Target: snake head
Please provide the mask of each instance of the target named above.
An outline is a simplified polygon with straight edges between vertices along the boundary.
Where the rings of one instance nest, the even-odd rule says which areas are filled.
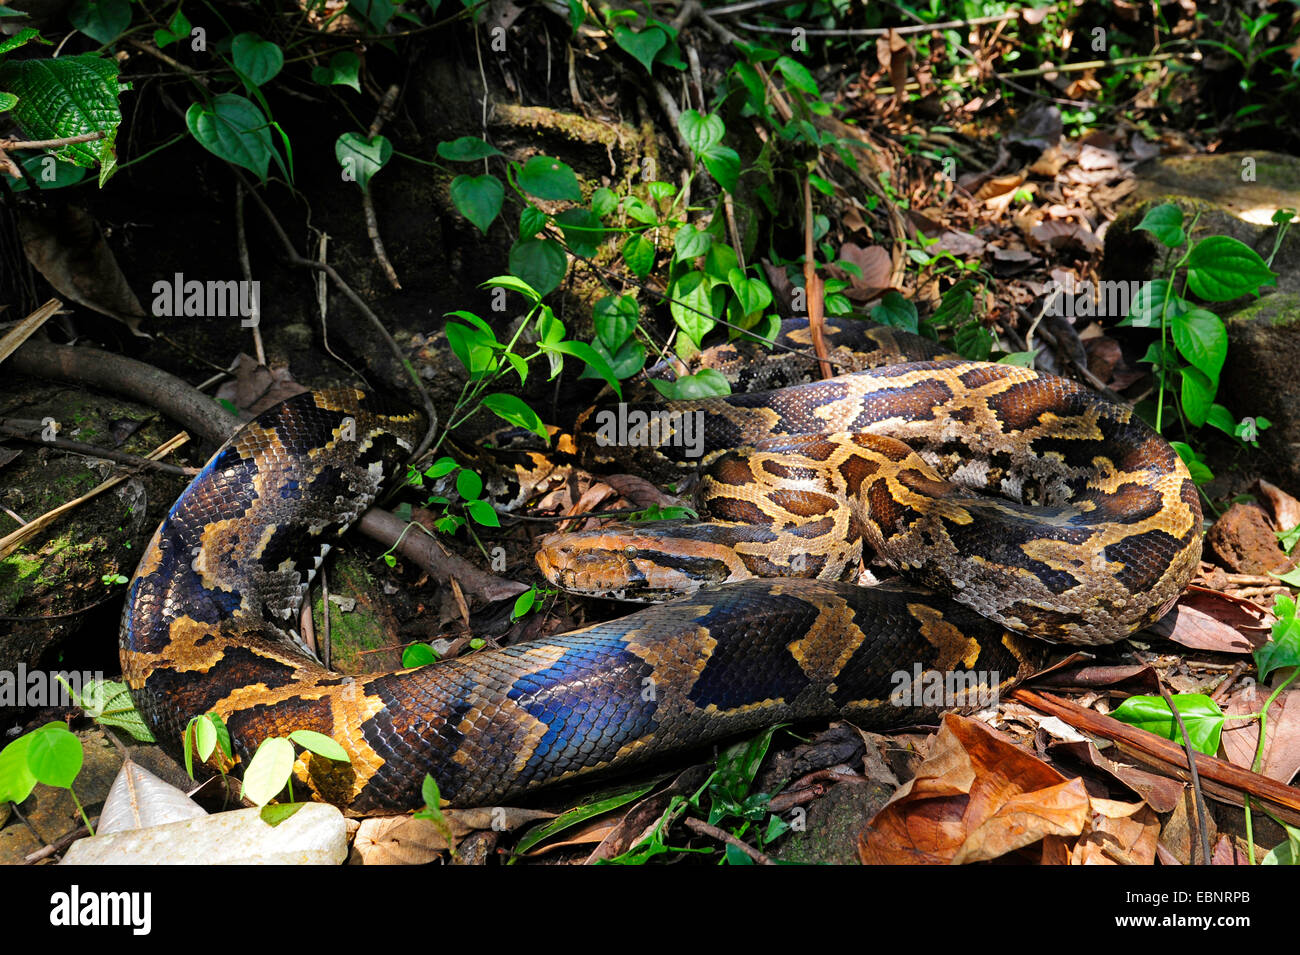
[[[643,603],[663,602],[694,593],[703,585],[748,578],[752,576],[728,549],[703,546],[689,538],[690,525],[683,522],[661,522],[652,529],[619,523],[596,530],[548,535],[540,541],[536,560],[543,575],[556,586],[574,594]]]

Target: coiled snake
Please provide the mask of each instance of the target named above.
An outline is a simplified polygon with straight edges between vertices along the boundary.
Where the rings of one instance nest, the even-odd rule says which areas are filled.
[[[898,365],[778,391],[675,404],[673,410],[702,416],[703,455],[690,459],[665,428],[659,446],[595,447],[589,457],[629,456],[653,474],[705,465],[704,502],[722,524],[721,539],[690,525],[642,535],[636,544],[597,535],[547,542],[542,567],[567,584],[607,593],[620,587],[592,574],[624,573],[622,587],[680,585],[697,590],[678,603],[659,604],[610,623],[417,669],[353,678],[328,671],[293,642],[292,625],[323,550],[369,503],[415,439],[420,425],[351,389],[300,395],[262,415],[219,450],[178,500],[148,546],[130,587],[120,635],[124,679],[159,739],[176,748],[189,717],[212,710],[224,717],[242,761],[267,737],[307,728],[332,736],[350,753],[350,764],[303,753],[294,771],[319,796],[358,814],[415,808],[426,771],[453,805],[487,805],[546,785],[781,722],[837,714],[877,727],[912,723],[936,710],[926,698],[898,696],[899,673],[964,673],[967,689],[996,690],[1030,665],[1033,646],[1008,629],[1081,644],[1118,640],[1158,617],[1184,589],[1199,559],[1201,521],[1196,489],[1175,452],[1131,413],[1066,380],[1004,365],[949,361]],[[866,588],[834,580],[732,579],[777,573],[834,578],[857,568],[864,538],[888,562],[955,599],[905,583]],[[699,539],[699,552],[668,554],[668,540]],[[993,488],[1012,499],[996,500],[971,489]]]

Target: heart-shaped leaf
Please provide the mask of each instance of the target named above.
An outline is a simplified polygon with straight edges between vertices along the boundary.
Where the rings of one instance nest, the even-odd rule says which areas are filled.
[[[722,119],[715,114],[705,115],[695,110],[686,110],[679,117],[678,126],[688,146],[697,154],[702,154],[712,146],[720,143],[725,133],[725,125]]]
[[[390,159],[393,151],[391,142],[381,135],[367,139],[356,133],[349,132],[341,135],[336,142],[336,157],[343,169],[346,177],[356,182],[364,191],[368,190],[369,181]]]
[[[475,177],[462,175],[455,178],[450,185],[450,197],[457,210],[485,234],[501,210],[504,196],[504,188],[498,178],[490,174]]]
[[[265,40],[255,33],[247,32],[237,35],[232,42],[232,56],[236,67],[254,86],[261,86],[279,73],[283,66],[284,58],[280,47],[273,42]]]
[[[668,37],[661,29],[653,26],[639,32],[624,26],[615,26],[612,32],[615,42],[624,50],[636,59],[651,73],[654,60],[659,51],[667,44]]]
[[[191,133],[199,143],[219,158],[252,171],[265,181],[273,148],[268,122],[258,106],[243,96],[230,93],[223,93],[213,98],[210,104],[193,103],[186,112],[186,123]]]

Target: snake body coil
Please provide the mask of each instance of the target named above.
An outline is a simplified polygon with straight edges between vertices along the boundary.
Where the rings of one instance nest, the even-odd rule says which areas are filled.
[[[1066,640],[1116,639],[1153,618],[1185,586],[1199,554],[1200,507],[1185,468],[1169,447],[1128,413],[1069,382],[1006,366],[943,362],[894,367],[785,391],[696,402],[680,409],[703,413],[713,496],[727,522],[758,515],[780,546],[765,557],[754,550],[762,530],[732,549],[746,574],[787,562],[792,539],[834,576],[833,538],[868,538],[899,564],[981,609],[978,614],[940,595],[904,583],[868,589],[829,580],[751,580],[701,587],[682,602],[654,606],[611,623],[417,669],[355,678],[330,672],[297,646],[292,627],[322,552],[368,504],[418,432],[416,418],[386,413],[356,390],[299,395],[263,415],[220,449],[172,508],[147,549],[129,589],[121,634],[123,676],[158,738],[175,749],[191,716],[220,713],[231,732],[237,760],[246,761],[263,739],[306,728],[332,736],[349,752],[349,764],[303,753],[294,771],[318,796],[359,814],[419,806],[421,780],[430,772],[453,805],[485,805],[546,785],[783,721],[840,714],[877,727],[914,722],[938,708],[906,689],[913,673],[958,674],[966,692],[994,692],[1032,665],[1032,646],[1004,629],[1029,621]],[[626,448],[657,472],[694,463],[667,446]],[[1016,491],[1020,503],[977,498],[963,484]]]

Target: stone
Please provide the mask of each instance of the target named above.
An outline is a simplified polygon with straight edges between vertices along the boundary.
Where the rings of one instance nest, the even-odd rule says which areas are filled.
[[[145,829],[136,829],[81,839],[73,843],[65,855],[62,864],[77,865],[156,865],[341,864],[347,859],[348,851],[345,818],[336,807],[321,803],[303,803],[291,815],[272,826],[262,818],[264,810],[253,808],[209,815]],[[274,805],[272,811],[285,809]]]

